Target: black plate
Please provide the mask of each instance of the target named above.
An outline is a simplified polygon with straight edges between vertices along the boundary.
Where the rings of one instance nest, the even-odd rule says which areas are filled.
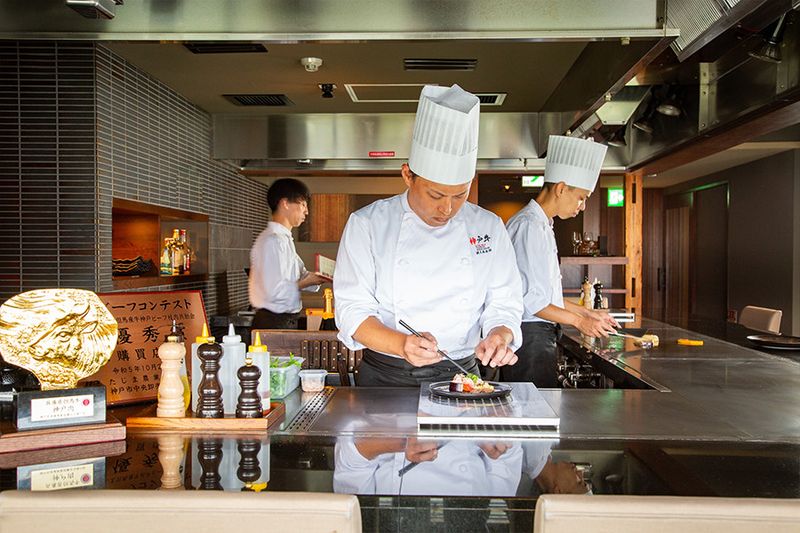
[[[800,337],[769,334],[763,334],[761,335],[753,335],[747,336],[747,339],[752,342],[763,347],[772,349],[791,350],[800,350]]]
[[[509,384],[489,381],[488,383],[496,388],[491,392],[474,393],[468,392],[451,392],[449,389],[450,381],[433,382],[430,386],[430,390],[433,395],[442,397],[460,399],[477,399],[500,398],[507,396],[511,392],[512,388]]]

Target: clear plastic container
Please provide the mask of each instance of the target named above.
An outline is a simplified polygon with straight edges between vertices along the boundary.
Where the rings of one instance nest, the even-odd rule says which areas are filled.
[[[270,358],[271,362],[270,369],[270,390],[271,398],[276,399],[282,399],[294,390],[300,383],[299,373],[301,368],[294,364],[288,364],[291,358],[287,356],[274,356]],[[302,364],[305,358],[295,357],[294,360]]]
[[[325,378],[328,372],[323,369],[308,369],[304,370],[301,370],[299,374],[301,381],[302,390],[305,392],[315,392],[322,391],[325,385]]]

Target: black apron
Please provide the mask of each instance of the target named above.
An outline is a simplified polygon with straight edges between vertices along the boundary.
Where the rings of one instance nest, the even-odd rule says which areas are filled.
[[[416,387],[425,382],[450,381],[454,375],[462,372],[454,364],[447,360],[443,360],[431,365],[416,367],[404,359],[383,354],[364,348],[358,374],[358,386],[383,387]],[[471,373],[479,375],[479,368],[474,355],[457,361],[458,363]]]

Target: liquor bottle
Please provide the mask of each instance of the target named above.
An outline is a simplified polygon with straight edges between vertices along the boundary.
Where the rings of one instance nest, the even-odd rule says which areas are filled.
[[[183,262],[183,251],[180,242],[180,229],[173,229],[171,252],[172,266],[172,275],[178,275],[183,274],[184,265]]]
[[[183,274],[189,274],[191,269],[191,250],[189,247],[187,237],[187,231],[184,229],[180,229],[180,244],[182,249],[183,259]]]
[[[172,275],[172,263],[171,242],[171,238],[165,238],[162,252],[160,262],[160,274],[168,276]]]
[[[333,305],[333,291],[329,288],[325,288],[323,293],[324,297],[325,305],[320,328],[321,331],[333,331],[337,329],[335,323]]]

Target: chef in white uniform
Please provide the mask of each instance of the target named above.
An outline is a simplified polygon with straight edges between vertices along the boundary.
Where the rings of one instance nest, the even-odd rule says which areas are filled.
[[[359,386],[416,386],[425,381],[450,380],[458,369],[438,354],[437,349],[444,350],[471,372],[479,374],[476,360],[495,368],[517,362],[514,352],[521,340],[522,289],[511,243],[499,217],[466,201],[476,167],[478,140],[479,99],[456,85],[448,87],[426,86],[422,91],[415,121],[409,160],[400,171],[408,189],[404,194],[376,202],[350,215],[339,246],[334,284],[336,298],[335,317],[340,339],[350,350],[364,349],[359,375]],[[422,338],[411,335],[398,323],[401,319],[423,334]]]
[[[523,455],[522,448],[518,442],[501,442],[462,440],[443,441],[396,438],[392,439],[340,437],[335,447],[335,466],[333,480],[334,492],[339,493],[370,495],[432,495],[509,497],[515,495],[522,475]]]
[[[507,224],[522,279],[524,310],[522,327],[523,345],[517,352],[520,361],[514,366],[502,369],[501,374],[504,381],[531,381],[539,388],[558,388],[557,375],[556,344],[563,324],[574,326],[584,334],[594,337],[605,336],[619,324],[604,311],[587,309],[564,300],[556,242],[553,227],[554,216],[563,219],[575,217],[584,210],[587,199],[595,189],[607,147],[593,141],[561,136],[550,136],[547,151],[544,185],[538,196],[510,219]]]

